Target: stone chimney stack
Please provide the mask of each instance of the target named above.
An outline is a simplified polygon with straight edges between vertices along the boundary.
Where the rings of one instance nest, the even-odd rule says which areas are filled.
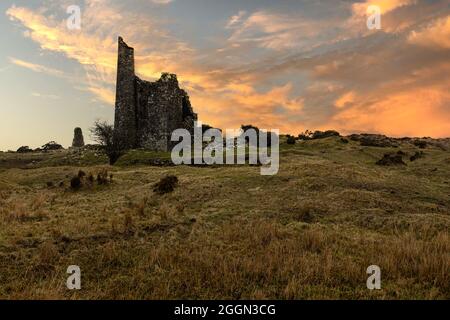
[[[85,145],[82,130],[82,129],[78,127],[74,129],[74,139],[73,137],[72,147],[77,148],[83,147]]]
[[[134,49],[130,47],[123,41],[122,37],[119,37],[118,42],[118,62],[117,73],[116,92],[115,115],[115,129],[114,138],[116,142],[122,144],[120,145],[127,149],[135,148],[137,139],[136,116],[135,68],[134,61]]]

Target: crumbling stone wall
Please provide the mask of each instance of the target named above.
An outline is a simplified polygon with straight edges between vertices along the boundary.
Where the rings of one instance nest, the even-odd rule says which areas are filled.
[[[159,151],[170,151],[173,145],[170,140],[173,129],[184,128],[193,132],[194,122],[197,118],[190,103],[188,94],[180,88],[176,75],[163,73],[160,79],[154,82],[142,80],[135,75],[134,62],[134,49],[130,47],[119,36],[119,44],[115,117],[115,140],[127,149],[136,148],[142,148]]]

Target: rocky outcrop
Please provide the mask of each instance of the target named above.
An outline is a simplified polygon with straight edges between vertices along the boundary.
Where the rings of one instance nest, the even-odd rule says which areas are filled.
[[[384,135],[376,134],[353,134],[349,136],[349,138],[354,141],[359,141],[361,146],[383,147],[397,147],[398,145],[395,139],[394,138],[390,138]]]
[[[403,157],[404,153],[400,151],[396,153],[390,153],[384,154],[383,158],[377,161],[376,164],[382,166],[390,166],[405,165],[407,164],[403,161]]]

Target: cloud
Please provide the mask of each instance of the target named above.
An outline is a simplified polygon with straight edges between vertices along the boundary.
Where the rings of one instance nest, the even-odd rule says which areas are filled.
[[[8,70],[8,68],[9,70],[11,66],[8,66],[0,68],[0,72],[4,72]]]
[[[173,2],[175,0],[151,0],[151,2],[157,4],[162,5],[166,5]]]
[[[417,4],[418,0],[366,0],[366,1],[354,3],[351,6],[352,15],[345,23],[347,31],[349,32],[351,36],[360,35],[368,35],[373,33],[375,31],[367,29],[367,20],[370,15],[375,14],[368,9],[374,6],[379,8],[381,16],[381,32],[395,33],[405,29],[414,24],[414,18],[410,19],[402,16],[402,10],[411,8]]]
[[[61,77],[66,77],[66,76],[63,71],[62,71],[44,66],[37,64],[18,59],[17,58],[9,57],[9,61],[15,65],[31,70],[35,72],[44,73],[52,76]]]
[[[335,102],[335,106],[338,108],[343,108],[354,103],[356,99],[356,96],[354,91],[350,91],[340,96]]]
[[[321,16],[310,15],[305,11],[259,10],[252,12],[243,10],[228,18],[224,26],[219,48],[213,46],[197,47],[171,33],[170,28],[151,13],[133,12],[111,0],[88,0],[83,11],[83,30],[74,32],[66,29],[65,23],[43,9],[34,10],[12,6],[7,12],[8,16],[21,24],[26,30],[26,36],[39,44],[43,54],[50,52],[60,54],[79,63],[86,75],[78,82],[78,88],[91,92],[94,97],[112,106],[115,98],[115,82],[117,58],[117,37],[120,33],[131,46],[135,47],[137,75],[153,81],[163,71],[177,73],[182,86],[189,92],[194,108],[204,122],[221,128],[236,128],[245,123],[250,123],[266,129],[278,128],[283,132],[296,134],[305,129],[336,128],[347,134],[353,131],[374,131],[397,135],[426,135],[439,136],[450,135],[448,100],[449,75],[448,56],[448,14],[443,9],[446,1],[378,1],[382,8],[382,32],[368,32],[366,25],[366,9],[373,1],[353,3],[345,0],[332,8],[339,12]],[[40,72],[53,73],[42,66],[23,64],[21,66]]]
[[[394,10],[401,7],[410,5],[416,2],[415,0],[367,0],[364,2],[360,2],[352,4],[352,10],[354,15],[362,17],[367,17],[367,9],[371,6],[376,6],[380,8],[380,13],[385,14]]]
[[[433,21],[427,26],[421,30],[417,31],[411,31],[408,37],[408,41],[413,44],[433,48],[450,49],[450,15]]]
[[[239,13],[235,15],[230,18],[226,26],[227,29],[231,28],[242,21],[243,17],[245,16],[247,12],[244,10],[242,10],[238,12]]]
[[[267,11],[258,11],[251,14],[245,19],[243,18],[246,13],[241,11],[238,15],[231,17],[226,27],[235,29],[228,40],[231,43],[253,43],[259,47],[277,50],[282,50],[288,48],[307,46],[311,46],[310,40],[316,37],[316,46],[319,39],[318,35],[327,28],[327,23],[314,21],[298,14],[294,15],[275,13]]]
[[[32,94],[30,94],[34,97],[37,97],[46,99],[50,99],[55,100],[60,99],[60,96],[51,94],[44,94],[36,92],[32,92]]]
[[[190,50],[185,44],[172,38],[169,34],[159,29],[151,17],[137,13],[125,12],[108,0],[87,0],[82,17],[82,31],[72,31],[67,29],[65,21],[59,21],[52,15],[46,15],[45,10],[41,9],[34,11],[28,8],[12,6],[6,12],[10,19],[21,23],[26,29],[26,35],[41,46],[41,50],[63,54],[68,58],[76,61],[84,68],[86,75],[84,82],[88,86],[87,90],[97,95],[99,99],[113,105],[114,88],[117,59],[117,39],[119,32],[129,41],[136,44],[136,51],[141,54],[146,54],[154,58],[153,62],[148,62],[141,71],[145,74],[157,75],[152,71],[157,69],[156,63],[166,60],[166,65],[174,65],[170,62],[175,54],[183,54],[188,58]],[[142,58],[136,57],[138,67]],[[129,21],[135,22],[131,25]]]
[[[448,136],[450,129],[450,122],[442,119],[450,119],[450,111],[447,106],[450,97],[450,93],[446,92],[444,87],[429,87],[416,89],[413,96],[409,91],[393,93],[384,97],[378,101],[363,107],[359,105],[346,109],[336,114],[329,123],[329,125],[347,132],[377,132],[395,136],[426,136],[443,137]]]

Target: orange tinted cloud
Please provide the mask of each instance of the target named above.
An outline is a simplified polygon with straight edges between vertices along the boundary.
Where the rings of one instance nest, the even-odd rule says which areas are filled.
[[[364,2],[358,3],[354,3],[352,6],[353,14],[364,17],[367,16],[367,10],[369,6],[376,6],[380,8],[381,14],[384,14],[403,6],[409,5],[416,2],[415,0],[367,0]]]
[[[338,108],[342,108],[346,106],[355,102],[355,94],[353,91],[349,91],[351,92],[348,92],[339,97],[335,102],[335,106]]]
[[[354,107],[344,110],[336,115],[328,125],[339,129],[345,132],[352,132],[356,131],[363,132],[377,132],[395,136],[424,136],[443,137],[448,136],[450,129],[450,110],[448,110],[447,105],[450,100],[450,94],[443,91],[442,88],[426,88],[418,89],[412,96],[410,92],[405,92],[393,94],[386,97],[380,101],[363,108],[359,107]]]
[[[416,31],[412,31],[408,37],[408,41],[413,44],[427,47],[436,48],[450,49],[450,14],[449,16],[435,20],[422,30]]]

